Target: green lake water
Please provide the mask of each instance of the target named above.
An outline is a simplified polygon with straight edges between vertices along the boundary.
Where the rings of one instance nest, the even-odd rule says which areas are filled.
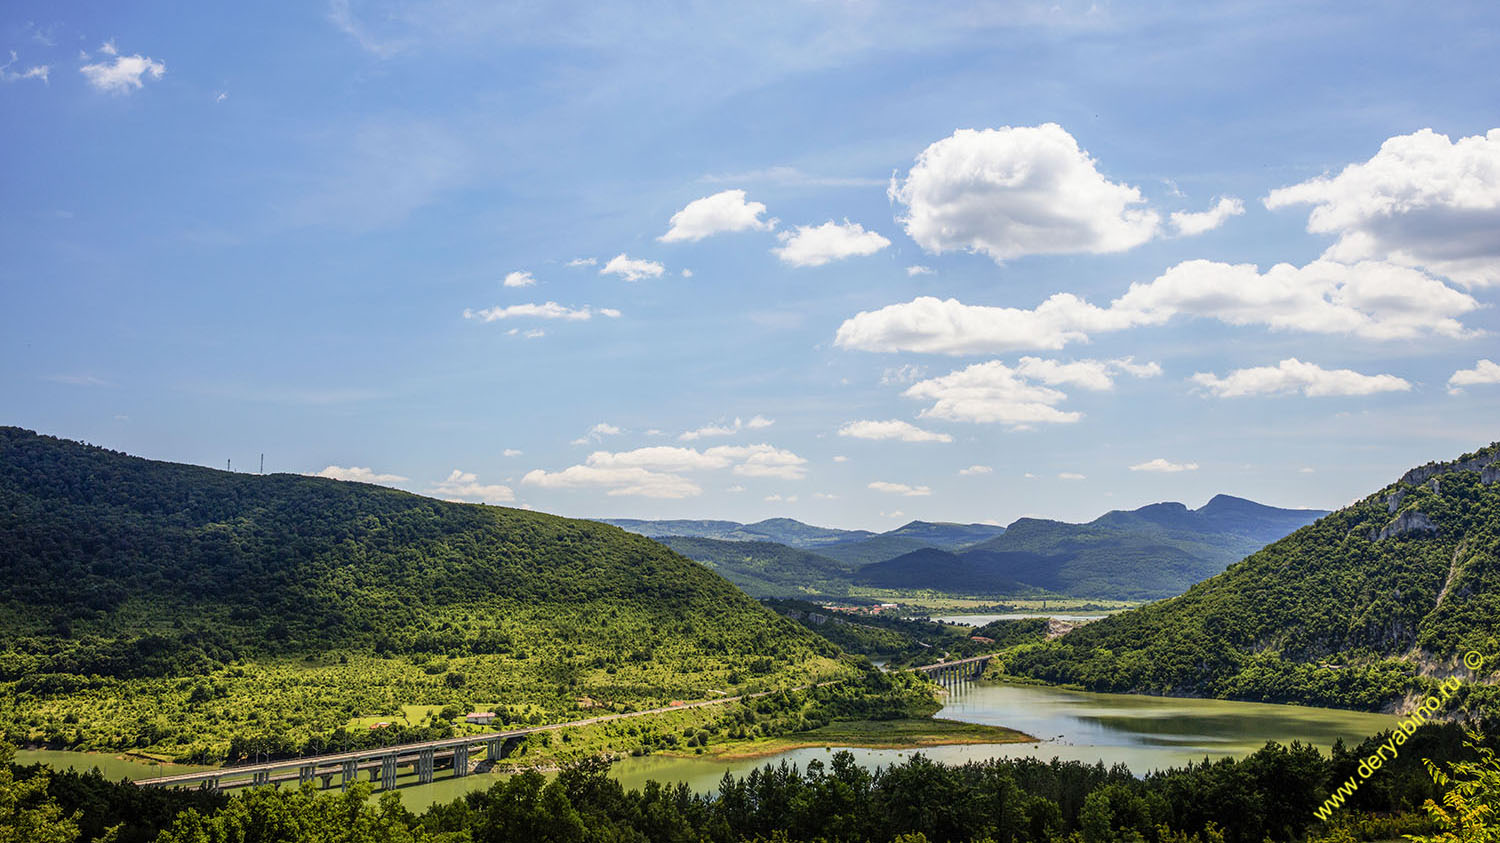
[[[194,766],[154,762],[131,756],[115,754],[46,750],[31,750],[23,749],[16,752],[16,763],[21,764],[43,763],[57,769],[72,769],[84,771],[97,767],[106,778],[111,780],[128,779],[134,780],[209,770],[212,766]]]
[[[1010,727],[1042,739],[1039,743],[932,747],[919,751],[934,760],[955,763],[1001,757],[1029,756],[1127,765],[1136,774],[1210,758],[1247,755],[1271,740],[1287,743],[1297,740],[1327,749],[1340,737],[1350,744],[1395,725],[1399,717],[1387,715],[1270,704],[1076,692],[1041,686],[987,684],[971,686],[956,696],[937,716],[950,719]],[[655,756],[623,759],[614,766],[614,775],[628,788],[640,788],[646,781],[685,782],[698,791],[713,791],[725,772],[740,776],[761,765],[787,762],[803,766],[815,758],[827,763],[835,747],[797,749],[762,759],[733,761]],[[64,752],[21,751],[17,759],[22,763],[40,761],[60,767],[99,767],[110,777],[144,778],[200,768],[148,764],[115,756]],[[502,777],[498,774],[478,774],[460,779],[440,778],[431,784],[402,786],[403,801],[414,810],[492,785]],[[902,762],[915,751],[852,749],[858,761],[870,767]]]

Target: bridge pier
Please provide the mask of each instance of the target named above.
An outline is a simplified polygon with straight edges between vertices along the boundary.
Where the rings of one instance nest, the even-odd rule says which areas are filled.
[[[434,749],[424,749],[419,752],[417,762],[417,772],[418,782],[422,784],[431,783],[434,777]]]
[[[396,787],[397,771],[397,754],[391,753],[381,757],[381,764],[379,770],[381,790],[391,790]]]
[[[358,777],[358,759],[345,760],[342,764],[341,790],[347,790],[351,783],[356,782]],[[329,786],[325,782],[325,787]]]
[[[331,787],[332,780],[335,773],[329,772],[325,772],[320,774],[319,774],[321,782],[320,789],[327,790]]]
[[[299,768],[299,786],[311,784],[314,780],[316,776],[316,764],[304,765]]]
[[[258,787],[269,784],[270,774],[270,770],[261,770],[252,772],[252,786]]]
[[[220,788],[220,781],[218,777],[204,779],[199,785],[200,789],[206,790],[214,792],[219,792]]]
[[[453,761],[454,777],[460,777],[467,776],[469,772],[469,746],[466,744],[462,744],[455,747],[453,753]]]

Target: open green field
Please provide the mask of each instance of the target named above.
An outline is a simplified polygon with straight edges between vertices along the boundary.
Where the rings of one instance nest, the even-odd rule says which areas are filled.
[[[497,724],[533,725],[582,719],[595,714],[649,709],[676,700],[713,699],[729,686],[747,692],[789,687],[855,675],[849,666],[827,657],[812,658],[775,677],[743,677],[739,687],[729,682],[729,667],[702,660],[696,673],[674,671],[655,661],[593,667],[595,653],[567,655],[565,650],[547,658],[523,659],[495,654],[441,659],[441,671],[425,658],[348,655],[321,660],[271,659],[239,662],[195,677],[97,678],[59,694],[0,694],[0,717],[17,742],[86,750],[133,751],[168,761],[210,760],[259,752],[311,752],[378,739],[404,742],[485,730],[462,722],[462,714],[477,709],[496,711]],[[391,724],[380,737],[368,734],[380,722]],[[458,723],[440,716],[446,710]],[[462,684],[447,677],[464,676]]]
[[[1047,611],[1070,612],[1088,611],[1111,612],[1120,611],[1140,605],[1145,601],[1114,600],[1075,598],[978,598],[958,597],[926,592],[913,594],[892,595],[889,599],[903,607],[912,607],[935,613],[977,613],[1038,612]]]

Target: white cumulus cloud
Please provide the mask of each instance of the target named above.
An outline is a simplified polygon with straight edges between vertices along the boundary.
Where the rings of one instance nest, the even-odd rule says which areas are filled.
[[[1289,358],[1276,365],[1235,370],[1222,378],[1212,373],[1196,373],[1190,379],[1219,397],[1241,397],[1255,395],[1300,393],[1308,397],[1357,396],[1396,391],[1409,391],[1412,385],[1408,381],[1390,374],[1367,375],[1348,369],[1325,369],[1315,364]]]
[[[902,420],[877,421],[873,420],[862,420],[845,423],[838,431],[838,436],[874,440],[896,440],[906,442],[951,442],[954,438],[948,434],[925,430]]]
[[[361,467],[355,466],[345,467],[330,465],[310,475],[344,481],[357,482],[381,485],[392,485],[408,481],[407,477],[385,473],[378,473],[368,467]]]
[[[1177,317],[1214,319],[1235,326],[1263,326],[1272,330],[1353,336],[1373,340],[1410,339],[1430,335],[1464,338],[1476,335],[1457,318],[1481,307],[1473,297],[1419,270],[1387,262],[1368,261],[1352,265],[1321,259],[1301,267],[1279,263],[1263,273],[1254,265],[1192,260],[1177,264],[1150,282],[1136,283],[1107,307],[1099,307],[1069,293],[1054,294],[1034,309],[972,305],[927,296],[855,315],[841,324],[834,339],[837,346],[858,350],[963,354],[994,353],[1026,349],[1057,349],[1097,334],[1166,323]]]
[[[1079,480],[1085,480],[1086,476],[1080,473],[1066,472],[1062,472],[1057,475],[1059,479],[1072,481]]]
[[[532,286],[537,282],[529,271],[512,271],[505,276],[502,283],[504,287],[512,288]]]
[[[620,435],[623,431],[621,427],[605,422],[601,422],[594,425],[581,437],[572,441],[574,445],[586,444],[599,441],[608,436]]]
[[[513,490],[505,485],[480,483],[476,474],[454,469],[448,477],[432,486],[428,493],[446,500],[461,502],[512,502],[515,498]]]
[[[740,446],[718,446],[701,451],[687,447],[654,446],[619,452],[595,451],[582,463],[554,473],[539,469],[526,473],[521,482],[548,488],[603,488],[611,495],[630,495],[665,498],[681,498],[701,494],[701,488],[683,473],[729,469],[734,475],[745,477],[770,477],[795,480],[805,476],[805,459],[789,451],[766,444]]]
[[[1197,470],[1200,466],[1196,463],[1174,463],[1162,458],[1157,458],[1146,462],[1130,466],[1130,471],[1136,471],[1162,473],[1174,473]]]
[[[1138,188],[1109,181],[1072,136],[1057,123],[1032,127],[1007,127],[981,130],[963,129],[926,147],[904,179],[892,178],[889,197],[907,207],[900,220],[909,236],[928,252],[967,251],[985,254],[998,262],[1031,254],[1104,253],[1125,251],[1151,239],[1159,232],[1160,216],[1146,207]]]
[[[110,42],[101,50],[112,57],[111,59],[81,66],[80,71],[94,88],[107,93],[126,94],[143,87],[143,77],[159,81],[166,73],[165,63],[137,54],[126,56],[118,55]]]
[[[31,79],[39,79],[45,84],[49,83],[50,65],[34,65],[21,70],[12,71],[10,68],[18,62],[18,55],[16,51],[10,50],[10,60],[0,67],[0,81],[9,82]]]
[[[993,468],[989,466],[976,464],[959,470],[958,474],[962,476],[971,476],[984,475],[993,473]]]
[[[866,230],[859,224],[846,220],[841,224],[831,220],[818,226],[799,226],[793,231],[784,231],[779,234],[782,245],[772,250],[783,263],[798,267],[814,267],[845,258],[871,255],[887,247],[891,242],[876,232]]]
[[[619,276],[628,282],[634,282],[648,278],[657,278],[663,275],[665,268],[661,263],[643,259],[631,259],[624,253],[620,253],[605,264],[600,270],[600,274],[613,274]]]
[[[595,313],[608,318],[617,318],[621,315],[619,310],[607,308],[595,310],[587,306],[579,308],[569,308],[552,301],[541,304],[529,303],[506,306],[496,306],[479,310],[465,309],[463,313],[464,318],[487,322],[519,318],[554,319],[568,321],[586,321],[592,318]]]
[[[870,489],[884,493],[906,496],[928,496],[932,495],[930,487],[925,486],[913,486],[901,483],[882,481],[874,481],[867,484]]]
[[[1189,236],[1201,234],[1221,227],[1230,217],[1241,215],[1245,212],[1243,200],[1232,197],[1222,197],[1211,210],[1200,212],[1171,212],[1169,220],[1179,234]]]
[[[1000,360],[981,363],[913,384],[903,392],[906,397],[933,401],[932,405],[921,411],[920,416],[976,423],[1000,423],[1017,429],[1039,424],[1074,423],[1083,417],[1081,413],[1057,408],[1068,396],[1055,386],[1071,385],[1094,391],[1113,389],[1116,375],[1126,374],[1136,377],[1150,377],[1161,373],[1157,364],[1135,364],[1132,358],[1105,361],[1085,360],[1065,362],[1024,356],[1013,368]]]
[[[683,441],[693,441],[701,438],[731,436],[743,429],[757,430],[766,428],[774,425],[775,421],[758,414],[747,421],[737,417],[731,423],[712,424],[682,433],[678,438]]]
[[[1488,359],[1480,359],[1473,368],[1457,370],[1450,377],[1447,383],[1450,393],[1458,394],[1464,386],[1500,384],[1500,365]]]
[[[1455,142],[1429,128],[1387,139],[1369,161],[1347,165],[1338,175],[1320,177],[1270,192],[1263,202],[1274,210],[1297,205],[1312,205],[1307,227],[1310,232],[1337,236],[1327,256],[1346,262],[1375,259],[1422,267],[1463,284],[1476,286],[1500,283],[1500,129],[1491,129],[1487,134],[1464,137]]]
[[[930,275],[934,274],[934,270],[928,266],[922,265],[912,265],[905,268],[909,277],[913,277],[921,275]]]
[[[699,495],[702,490],[695,482],[681,476],[634,467],[616,468],[601,468],[589,465],[575,465],[558,472],[547,472],[540,469],[532,470],[523,476],[521,483],[551,489],[604,489],[610,496],[636,496],[654,498],[679,499]]]
[[[914,364],[904,364],[900,366],[888,368],[883,371],[879,381],[883,385],[895,385],[911,383],[925,376],[925,368]]]
[[[670,218],[668,231],[658,239],[663,242],[693,242],[718,233],[751,230],[768,231],[774,229],[777,220],[760,218],[767,210],[762,202],[747,202],[745,190],[735,189],[724,191],[692,201]]]

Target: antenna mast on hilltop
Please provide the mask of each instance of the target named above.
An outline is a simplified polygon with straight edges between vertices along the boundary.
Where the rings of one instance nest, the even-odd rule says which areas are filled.
[[[231,464],[232,466],[232,459],[226,459],[226,471],[232,471]]]
[[[264,475],[264,453],[261,453],[260,458],[260,468],[258,473]]]

